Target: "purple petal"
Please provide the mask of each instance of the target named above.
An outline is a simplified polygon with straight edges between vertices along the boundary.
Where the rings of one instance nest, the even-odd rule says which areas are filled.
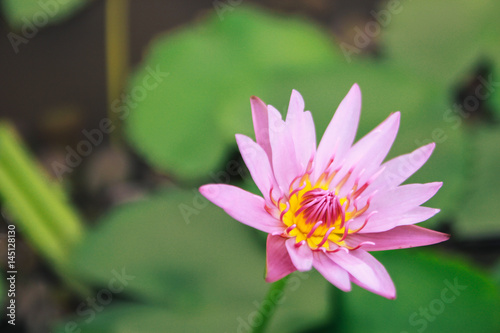
[[[297,248],[295,238],[289,238],[286,242],[286,247],[293,264],[299,271],[308,271],[312,268],[313,260],[313,254],[311,248],[307,244],[303,244]]]
[[[297,270],[296,269],[291,260],[285,245],[285,241],[286,239],[280,236],[268,235],[267,242],[266,272],[266,276],[265,278],[266,282],[274,282],[278,280]]]
[[[316,134],[315,127],[312,115],[310,111],[305,111],[301,116],[300,122],[296,127],[293,138],[296,151],[296,155],[298,160],[302,167],[302,169],[305,173],[307,167],[309,163],[314,157],[316,150]]]
[[[392,215],[404,213],[424,203],[434,196],[439,189],[441,188],[442,184],[441,182],[432,182],[434,183],[418,184],[410,184],[404,185],[385,191],[376,194],[371,202],[369,211],[378,211],[379,214],[388,213]]]
[[[383,265],[372,256],[364,250],[359,249],[347,253],[340,251],[335,253],[327,254],[331,259],[350,274],[351,280],[360,286],[370,291],[390,299],[394,299],[396,295],[395,287],[389,275]]]
[[[383,171],[366,190],[366,193],[370,193],[373,189],[379,191],[392,188],[398,186],[407,179],[425,164],[428,159],[431,155],[435,147],[435,143],[432,143],[415,150],[411,153],[399,156],[381,165],[384,169]]]
[[[230,216],[242,223],[257,229],[269,233],[281,233],[284,229],[284,224],[280,221],[270,215],[264,208],[265,202],[263,198],[234,186],[222,184],[210,184],[200,187],[200,193],[213,203],[222,208]]]
[[[339,192],[341,196],[351,189],[358,176],[360,176],[359,182],[362,184],[366,181],[378,170],[380,165],[388,153],[395,139],[399,127],[400,113],[396,112],[391,115],[373,130],[357,142],[354,145],[349,151],[347,155],[346,160],[341,170],[337,175],[332,182],[333,187],[341,179],[352,169],[352,174],[346,183],[343,187],[343,191]]]
[[[322,252],[318,251],[313,254],[314,261],[313,265],[315,269],[327,279],[327,280],[338,288],[346,292],[351,290],[351,285],[348,273],[334,262],[325,254]]]
[[[267,155],[271,162],[272,157],[271,152],[271,148],[269,138],[268,113],[267,106],[262,100],[255,96],[252,96],[250,99],[254,129],[256,138],[256,142],[263,148]]]
[[[366,233],[383,232],[399,226],[410,225],[424,221],[430,218],[439,212],[441,210],[427,207],[419,206],[404,213],[393,212],[389,211],[382,212],[378,212],[371,217],[366,226],[358,233]],[[366,217],[364,214],[351,223],[350,229],[357,229],[362,225]]]
[[[349,245],[355,246],[362,242],[366,242],[367,241],[375,243],[375,245],[366,244],[361,247],[367,251],[376,251],[398,249],[408,248],[433,244],[442,242],[449,239],[450,235],[413,225],[408,225],[406,226],[401,226],[384,232],[374,233],[359,233],[349,236],[348,241]]]
[[[353,143],[357,129],[361,110],[361,92],[358,85],[354,84],[346,96],[342,101],[336,111],[323,136],[318,147],[315,159],[315,165],[313,175],[313,179],[317,179],[321,173],[323,173],[331,158],[335,156],[336,163],[341,161]]]
[[[304,102],[302,97],[298,91],[294,90],[293,89],[286,119],[286,126],[290,128],[292,135],[297,159],[301,166],[301,172],[305,172],[308,164],[314,155],[316,148],[316,136],[314,124],[312,116],[309,111],[304,112]]]
[[[287,122],[291,121],[294,117],[300,116],[299,115],[304,112],[305,103],[304,102],[303,98],[299,92],[293,88],[290,100],[286,118],[286,122]]]
[[[276,181],[281,188],[283,192],[288,192],[291,183],[300,173],[301,168],[297,161],[294,144],[291,131],[282,119],[278,110],[269,105],[268,107],[269,119],[269,135],[272,152],[272,165]]]
[[[274,177],[269,160],[263,148],[248,137],[237,133],[236,139],[240,152],[245,163],[249,170],[251,175],[257,186],[265,198],[269,200],[270,191],[273,187],[273,192],[280,196],[281,194],[274,191],[279,191],[274,180]]]

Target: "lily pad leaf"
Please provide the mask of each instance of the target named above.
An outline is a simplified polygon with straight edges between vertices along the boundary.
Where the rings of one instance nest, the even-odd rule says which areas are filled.
[[[153,165],[182,179],[194,179],[205,177],[219,166],[230,147],[234,147],[234,133],[240,129],[252,126],[249,99],[251,95],[260,95],[266,91],[266,80],[278,73],[300,67],[304,71],[321,68],[335,62],[336,57],[335,48],[326,34],[308,22],[298,18],[281,18],[253,8],[242,6],[221,20],[214,13],[202,21],[182,28],[157,39],[149,51],[145,60],[131,81],[129,87],[132,109],[126,120],[126,131],[133,146]],[[156,68],[170,75],[134,100],[134,90],[140,89],[151,76],[150,72]],[[227,125],[237,123],[236,127]]]
[[[359,288],[354,289],[351,295],[345,295],[345,315],[342,319],[343,332],[430,332],[465,332],[478,331],[488,333],[498,332],[500,328],[500,319],[497,314],[500,310],[499,288],[492,280],[484,274],[456,259],[451,259],[445,256],[433,256],[419,250],[404,250],[376,253],[376,257],[383,263],[392,277],[397,288],[397,300],[384,299]],[[386,315],[390,313],[390,321]]]
[[[22,32],[22,38],[29,39],[41,29],[50,24],[58,24],[83,8],[89,1],[87,0],[66,0],[62,1],[56,0],[43,1],[35,0],[1,0],[3,10],[3,14],[11,27]]]
[[[264,283],[265,257],[265,247],[258,242],[252,229],[233,220],[220,209],[201,197],[197,190],[189,191],[170,190],[157,193],[142,201],[118,207],[102,218],[95,230],[89,232],[88,236],[72,256],[74,271],[86,282],[95,286],[97,299],[110,291],[114,300],[124,298],[156,308],[163,308],[162,313],[176,314],[181,318],[189,317],[191,332],[200,332],[208,317],[217,316],[211,322],[219,324],[219,331],[235,331],[242,320],[248,325],[255,325],[261,303],[270,284]],[[288,332],[295,327],[305,328],[326,315],[327,308],[326,285],[321,283],[322,277],[318,274],[311,272],[290,277],[287,293],[273,322],[276,332]],[[91,330],[105,332],[85,323],[86,318],[77,318],[79,323]],[[123,325],[128,315],[124,314],[112,325]],[[174,323],[181,323],[167,316],[161,322],[167,327],[170,319]],[[104,304],[112,310],[115,303]],[[142,332],[138,325],[137,332]]]

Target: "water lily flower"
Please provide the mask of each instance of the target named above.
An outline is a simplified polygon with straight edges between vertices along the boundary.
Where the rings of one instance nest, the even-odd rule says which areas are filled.
[[[256,141],[237,133],[236,140],[243,159],[263,197],[258,196],[234,186],[223,184],[211,184],[202,186],[199,191],[209,200],[240,222],[267,233],[266,282],[274,282],[297,270],[306,271],[314,268],[340,290],[351,291],[351,281],[370,291],[390,299],[396,296],[395,287],[386,269],[367,251],[391,250],[433,244],[447,240],[449,235],[413,225],[434,216],[440,210],[421,206],[435,194],[443,183],[401,184],[427,161],[436,145],[432,143],[383,163],[394,141],[399,127],[400,112],[394,113],[368,134],[353,145],[361,110],[361,91],[356,83],[338,107],[318,146],[311,112],[304,110],[304,101],[299,92],[293,90],[285,121],[274,107],[265,105],[257,96],[250,98]]]

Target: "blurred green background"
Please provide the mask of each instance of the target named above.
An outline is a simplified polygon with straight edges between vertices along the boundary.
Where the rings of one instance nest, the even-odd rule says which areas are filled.
[[[432,158],[409,182],[444,181],[443,189],[425,205],[442,209],[441,213],[421,225],[452,234],[449,242],[428,248],[373,253],[386,266],[396,285],[399,297],[393,302],[357,287],[350,293],[341,293],[315,271],[293,275],[268,332],[398,332],[500,332],[500,220],[498,216],[500,149],[500,25],[497,17],[500,5],[494,1],[436,0],[405,1],[249,0],[183,1],[140,0],[0,0],[0,209],[0,263],[0,304],[7,307],[7,225],[16,225],[17,307],[15,328],[4,314],[0,320],[1,332],[249,332],[265,314],[259,311],[268,286],[264,281],[265,235],[238,223],[200,196],[197,187],[208,182],[231,183],[257,192],[236,148],[234,133],[253,135],[249,97],[255,95],[285,112],[292,88],[301,92],[314,118],[319,138],[346,92],[357,81],[364,97],[358,139],[394,111],[402,111],[401,128],[389,157],[407,153],[431,141],[438,144]]]

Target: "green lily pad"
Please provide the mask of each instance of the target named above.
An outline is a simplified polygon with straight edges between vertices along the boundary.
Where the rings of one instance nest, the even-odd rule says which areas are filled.
[[[300,67],[304,72],[336,62],[335,50],[328,36],[310,23],[298,18],[281,18],[256,9],[241,6],[221,20],[214,14],[199,23],[185,27],[158,39],[151,48],[144,62],[130,83],[131,101],[134,105],[126,121],[126,128],[129,139],[141,154],[152,164],[162,170],[170,172],[183,179],[194,179],[205,176],[219,166],[230,147],[234,147],[234,133],[241,128],[247,128],[251,122],[249,99],[250,95],[259,95],[266,91],[266,79],[277,73]],[[156,85],[135,98],[133,93],[143,87],[153,68],[170,74]]]
[[[119,303],[95,316],[95,320],[90,321],[87,323],[82,319],[69,320],[56,326],[54,333],[64,333],[73,329],[82,333],[100,332],[101,333],[118,333],[125,332],[129,333],[180,332],[220,332],[224,327],[223,318],[227,309],[215,304],[206,309],[202,314],[195,314],[195,319],[191,313],[176,313],[164,308],[141,305],[135,305]],[[227,330],[236,330],[239,324],[236,320],[233,328]],[[68,331],[66,327],[70,328]]]
[[[252,323],[269,286],[264,281],[265,255],[264,246],[258,247],[253,229],[233,220],[219,208],[209,203],[195,191],[172,191],[159,192],[143,201],[118,207],[104,217],[72,256],[75,271],[82,279],[99,287],[95,290],[118,290],[127,294],[128,298],[157,309],[162,313],[171,313],[163,319],[159,314],[157,319],[163,325],[168,326],[171,316],[189,317],[188,332],[199,332],[208,317],[217,317],[211,321],[219,327],[215,332],[236,330],[241,320]],[[290,278],[287,293],[273,321],[274,332],[288,332],[294,327],[304,328],[321,319],[327,312],[326,284],[320,282],[324,280],[318,273],[298,274]],[[75,318],[81,327],[93,331],[108,332],[99,325],[124,325],[131,317],[143,322],[139,310],[137,316],[125,312],[117,317],[114,323],[107,320],[87,323],[88,315]],[[114,313],[123,313],[118,309],[113,310],[115,303],[104,306]],[[117,276],[122,276],[125,282],[116,282]],[[173,323],[181,323],[177,320],[171,319]],[[139,325],[136,332],[142,332]]]
[[[408,332],[477,332],[492,333],[500,331],[500,319],[498,315],[500,308],[499,287],[484,274],[460,261],[443,256],[434,256],[414,250],[379,252],[375,256],[383,263],[392,277],[397,289],[397,300],[388,300],[356,287],[350,295],[341,298],[345,301],[344,315],[341,322],[342,332]]]
[[[50,24],[57,24],[71,16],[85,6],[90,1],[86,0],[66,0],[62,1],[56,0],[41,1],[35,0],[2,0],[1,4],[4,16],[11,27],[22,32],[22,37],[27,39],[32,38],[31,34],[36,34],[38,30]]]
[[[468,180],[466,184],[466,194],[458,212],[458,217],[454,226],[460,237],[475,237],[483,235],[496,234],[500,233],[500,220],[498,214],[498,202],[500,202],[500,180],[498,176],[498,167],[500,164],[500,153],[498,147],[500,143],[500,129],[496,126],[483,126],[469,131],[470,151],[469,161]]]
[[[500,65],[495,69],[495,70],[493,74],[493,78],[495,78],[496,88],[492,93],[492,95],[490,101],[493,112],[497,121],[500,120],[500,85],[499,87],[500,79]],[[497,62],[500,64],[500,60]],[[500,59],[500,55],[498,58]]]
[[[418,77],[440,83],[449,87],[462,77],[484,57],[488,57],[493,45],[498,44],[494,36],[498,36],[499,28],[497,20],[498,3],[486,0],[474,1],[402,1],[397,10],[383,12],[387,15],[381,21],[386,27],[382,35],[382,42],[387,50],[388,58],[396,65]],[[496,56],[496,61],[500,61]]]

